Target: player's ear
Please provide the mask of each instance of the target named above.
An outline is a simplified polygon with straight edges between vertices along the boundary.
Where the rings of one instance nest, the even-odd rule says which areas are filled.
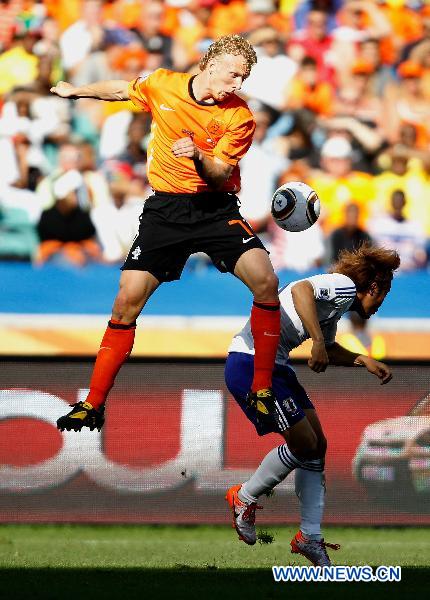
[[[207,68],[210,74],[211,74],[215,71],[216,67],[216,60],[217,59],[213,58],[209,60],[207,64]]]
[[[369,287],[368,292],[371,296],[375,295],[378,291],[378,286],[377,282],[372,282],[370,286]]]

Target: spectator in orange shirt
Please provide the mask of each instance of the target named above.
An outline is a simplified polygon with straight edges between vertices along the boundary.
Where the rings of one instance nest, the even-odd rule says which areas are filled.
[[[215,39],[224,35],[243,32],[248,29],[247,20],[248,22],[248,8],[247,3],[243,0],[224,0],[221,2],[207,0],[211,7],[211,16],[208,23],[208,34],[210,38]],[[269,11],[273,11],[273,4]]]
[[[141,4],[141,13],[138,25],[132,30],[137,36],[143,47],[148,52],[147,71],[153,71],[160,67],[182,69],[187,66],[187,61],[186,54],[182,46],[177,39],[175,42],[172,37],[166,34],[163,27],[165,22],[167,8],[164,2],[160,0],[147,0]]]
[[[375,93],[372,88],[371,83],[374,70],[374,66],[361,59],[358,59],[351,65],[349,78],[339,87],[334,100],[333,113],[338,116],[349,116],[354,118],[375,128],[380,128],[383,120],[383,108],[381,100]]]
[[[340,41],[346,44],[355,44],[369,37],[373,37],[379,39],[390,36],[392,30],[390,22],[376,3],[369,0],[345,0],[344,6],[338,13],[339,26],[333,30],[333,36],[336,41]]]
[[[53,17],[57,22],[61,31],[64,31],[74,23],[80,19],[82,11],[82,6],[83,0],[43,0],[43,2],[46,7],[48,15]]]
[[[373,67],[373,70],[370,83],[373,93],[380,97],[381,97],[387,84],[393,81],[394,75],[394,71],[390,65],[384,61],[382,54],[380,41],[375,38],[367,38],[360,43],[358,47],[358,52],[357,59]]]
[[[421,65],[423,71],[421,77],[421,86],[423,94],[428,102],[430,99],[430,5],[423,18],[423,29],[424,33],[422,38],[415,44],[410,46],[409,55],[410,60]]]
[[[421,35],[418,37],[414,37],[413,41],[403,46],[401,50],[401,53],[399,62],[403,62],[409,59],[416,60],[415,56],[413,53],[414,50],[422,44],[427,44],[430,40],[430,5],[427,5],[421,10],[419,15],[416,15],[416,18],[420,20],[420,27]]]
[[[328,82],[318,80],[317,62],[312,56],[305,56],[302,61],[299,71],[290,84],[286,92],[286,100],[283,109],[288,110],[308,109],[318,115],[328,116],[332,113],[333,107],[333,88]]]
[[[382,104],[380,98],[375,95],[371,87],[372,66],[362,61],[356,61],[352,66],[351,78],[343,85],[339,87],[338,92],[333,101],[332,116],[319,118],[319,124],[329,131],[331,135],[339,134],[346,137],[354,144],[354,167],[366,172],[373,172],[373,164],[376,154],[380,149],[384,141],[382,123],[383,123]]]
[[[369,0],[346,0],[343,7],[338,13],[338,18],[339,26],[332,31],[333,40],[334,60],[337,71],[342,72],[346,66],[351,64],[357,56],[357,47],[363,41],[371,37],[383,41],[387,40],[391,34],[391,27],[390,23],[383,13],[375,3]]]
[[[190,0],[185,6],[178,10],[178,20],[180,24],[172,34],[173,39],[181,44],[185,53],[188,65],[192,65],[198,62],[201,56],[201,46],[207,42],[209,38],[209,22],[211,18],[212,10],[216,0]]]
[[[424,94],[421,79],[424,72],[423,68],[419,63],[409,60],[400,64],[397,70],[400,81],[397,86],[393,85],[387,86],[385,97],[385,108],[384,113],[386,117],[387,138],[390,142],[394,143],[398,140],[400,128],[402,123],[411,123],[417,128],[418,134],[418,146],[425,146],[430,141],[430,106]]]
[[[401,3],[391,0],[387,0],[380,3],[380,9],[390,23],[392,31],[391,39],[397,57],[404,46],[415,41],[421,37],[422,33],[422,24],[420,14],[415,10],[407,6],[405,2]]]
[[[129,29],[138,26],[141,17],[142,7],[142,0],[112,0],[104,3],[103,10],[103,15],[104,21],[108,21]]]

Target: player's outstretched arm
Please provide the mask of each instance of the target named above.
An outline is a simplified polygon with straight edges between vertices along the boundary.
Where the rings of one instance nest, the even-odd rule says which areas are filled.
[[[50,89],[51,93],[63,98],[75,99],[82,98],[90,98],[108,101],[125,101],[129,99],[128,88],[128,82],[123,80],[109,80],[98,82],[84,86],[74,86],[64,81],[60,81]]]
[[[311,357],[308,361],[308,366],[317,373],[325,371],[329,363],[329,357],[328,357],[322,332],[317,313],[314,292],[311,282],[306,281],[302,281],[295,284],[292,288],[292,297],[295,309],[306,330],[313,341],[311,353]]]
[[[383,385],[387,383],[392,379],[392,373],[387,365],[368,356],[363,355],[351,352],[337,343],[335,343],[327,348],[330,364],[340,366],[363,366],[371,373],[378,377]]]

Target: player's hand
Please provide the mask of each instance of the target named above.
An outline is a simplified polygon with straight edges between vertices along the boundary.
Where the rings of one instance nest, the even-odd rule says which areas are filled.
[[[374,359],[370,357],[360,357],[362,362],[368,371],[376,376],[380,379],[381,385],[388,383],[392,378],[392,373],[387,365]]]
[[[191,137],[186,137],[176,140],[172,145],[172,152],[175,157],[199,158],[199,149],[193,141]]]
[[[75,90],[74,86],[64,81],[59,81],[56,85],[50,88],[50,92],[58,96],[65,98],[76,98]]]
[[[314,371],[318,373],[325,371],[329,363],[329,358],[326,349],[324,341],[314,341],[312,347],[311,353],[311,357],[308,361],[308,366]]]

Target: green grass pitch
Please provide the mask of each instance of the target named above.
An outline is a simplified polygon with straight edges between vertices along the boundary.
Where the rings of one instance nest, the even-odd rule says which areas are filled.
[[[269,539],[273,536],[273,543],[258,543],[252,548],[238,541],[235,532],[230,527],[121,526],[2,525],[0,529],[0,597],[46,599],[118,598],[125,599],[142,598],[217,599],[308,598],[378,599],[426,596],[430,587],[430,530],[426,528],[383,529],[361,528],[325,528],[325,540],[341,543],[341,550],[330,552],[334,563],[344,565],[402,565],[402,583],[273,583],[271,565],[308,564],[302,557],[290,553],[289,542],[296,530],[289,527],[261,528]]]

